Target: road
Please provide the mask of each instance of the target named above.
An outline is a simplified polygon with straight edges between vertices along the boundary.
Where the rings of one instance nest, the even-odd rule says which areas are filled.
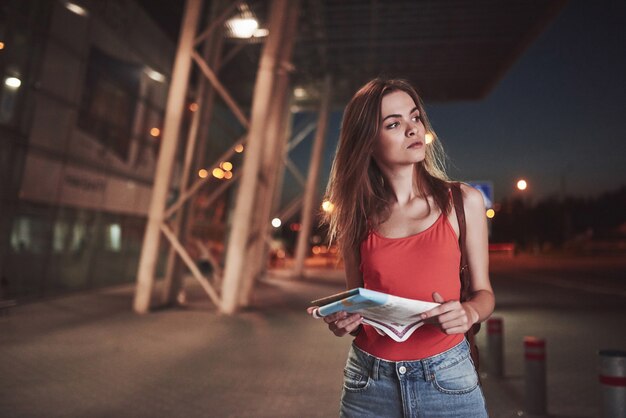
[[[597,376],[598,350],[611,348],[626,350],[626,333],[624,329],[626,322],[626,257],[535,257],[524,255],[518,257],[492,256],[490,270],[497,303],[495,315],[503,318],[505,326],[506,377],[504,381],[521,403],[523,364],[523,351],[522,340],[524,336],[544,337],[547,342],[548,408],[552,416],[567,417],[582,417],[597,416],[600,399],[600,389]],[[480,338],[484,345],[485,334]]]
[[[156,310],[146,316],[132,313],[133,285],[126,285],[18,306],[0,320],[0,416],[23,417],[152,417],[156,416],[217,417],[336,417],[341,387],[342,370],[351,339],[332,337],[322,322],[311,319],[305,312],[308,301],[343,289],[341,272],[317,271],[304,280],[291,280],[276,274],[257,285],[252,305],[233,317],[219,315],[200,286],[192,279],[187,282],[188,304],[178,309]],[[604,348],[626,348],[626,299],[623,295],[625,261],[613,258],[541,258],[522,256],[510,259],[497,256],[492,259],[492,279],[498,304],[494,315],[504,318],[506,377],[497,380],[484,370],[483,382],[491,418],[518,417],[523,404],[522,337],[532,335],[547,338],[548,366],[548,409],[552,417],[598,417],[597,350]],[[485,330],[478,337],[484,355]]]

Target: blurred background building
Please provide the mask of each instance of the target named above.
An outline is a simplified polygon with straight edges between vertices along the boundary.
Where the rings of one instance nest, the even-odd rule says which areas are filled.
[[[32,0],[6,0],[0,7],[0,159],[0,272],[6,293],[21,300],[135,281],[159,150],[183,3],[121,0],[42,1]],[[290,128],[296,142],[313,136],[325,76],[333,76],[330,110],[340,110],[360,84],[377,75],[402,76],[418,82],[424,100],[444,102],[485,98],[524,50],[556,16],[566,2],[513,2],[502,7],[486,2],[432,4],[419,2],[389,8],[358,1],[310,1],[301,1],[297,24],[297,42],[290,69]],[[231,186],[215,199],[209,198],[216,185],[226,183],[242,167],[242,146],[216,172],[208,164],[231,149],[247,130],[217,94],[198,134],[200,140],[191,165],[191,179],[209,179],[190,201],[187,250],[200,264],[212,250],[222,263],[236,194]],[[257,19],[259,24],[249,36],[240,37],[230,22],[214,38],[211,50],[219,54],[219,64],[214,68],[222,83],[245,112],[250,112],[261,51],[267,32],[270,2],[239,3],[232,13]],[[272,261],[292,254],[300,225],[297,208],[298,174],[287,168],[275,207],[293,206],[278,232],[283,244],[271,243]],[[195,102],[203,74],[196,66],[191,72],[180,136],[186,138],[193,113],[204,110]],[[167,206],[178,199],[185,143],[182,139],[177,147]],[[199,21],[206,26],[233,2],[206,1]],[[306,173],[311,144],[296,148],[292,163]],[[309,255],[328,254],[321,233],[312,234]],[[162,241],[156,275],[162,275],[167,263],[167,246]],[[340,113],[332,113],[330,124],[336,131]]]
[[[3,25],[0,29],[4,46],[0,66],[3,77],[0,112],[2,202],[1,207],[0,270],[12,293],[19,297],[48,295],[66,291],[131,281],[135,273],[149,199],[167,90],[167,76],[171,68],[175,45],[135,3],[94,2],[88,10],[76,4],[51,1],[4,1],[1,9]]]

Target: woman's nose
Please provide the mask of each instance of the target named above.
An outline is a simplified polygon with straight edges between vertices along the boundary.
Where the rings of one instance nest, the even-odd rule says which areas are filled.
[[[416,135],[416,134],[418,127],[416,123],[412,123],[408,126],[407,131],[407,136],[412,136]]]

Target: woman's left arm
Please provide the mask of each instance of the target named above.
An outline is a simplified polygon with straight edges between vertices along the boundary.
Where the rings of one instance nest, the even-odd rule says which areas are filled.
[[[466,255],[470,273],[470,285],[471,297],[461,305],[472,312],[472,323],[482,322],[488,318],[494,310],[495,300],[489,277],[488,229],[484,201],[481,193],[473,187],[462,184],[463,197],[466,220]]]
[[[451,334],[464,333],[470,329],[473,324],[486,320],[494,310],[495,300],[488,273],[489,256],[488,251],[488,232],[484,201],[481,193],[472,187],[461,184],[466,222],[466,255],[470,273],[470,289],[471,295],[467,301],[461,303],[457,300],[447,301],[436,291],[433,295],[433,301],[442,304],[422,314],[421,318],[427,322],[438,325],[444,333]]]

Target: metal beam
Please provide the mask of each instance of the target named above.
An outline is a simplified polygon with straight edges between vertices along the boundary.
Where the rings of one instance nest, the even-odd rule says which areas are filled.
[[[198,179],[185,191],[180,195],[177,201],[168,208],[165,212],[165,220],[171,216],[182,207],[186,200],[187,200],[198,191],[199,188],[211,179],[208,175],[205,179]],[[209,166],[211,167],[219,165],[219,162],[229,159],[235,152],[233,147],[224,153],[216,160],[216,164]],[[245,140],[242,138],[236,142],[235,146],[245,143]]]
[[[191,257],[189,255],[172,230],[164,222],[159,227],[189,269],[194,277],[195,277],[215,304],[219,307],[221,302],[218,294],[208,281],[202,274]]]
[[[212,33],[218,26],[223,24],[227,18],[231,16],[236,8],[244,1],[242,0],[236,0],[229,5],[221,14],[217,19],[213,20],[209,27],[194,39],[194,47],[202,43],[202,42],[210,37]]]
[[[191,54],[203,0],[187,0],[182,23],[182,30],[175,59],[167,101],[162,138],[157,165],[148,218],[139,265],[136,290],[133,307],[137,313],[147,313],[150,308],[150,304],[154,282],[154,275],[159,246],[160,228],[163,222],[163,217],[176,150],[185,102],[185,93],[187,89],[191,64]]]
[[[278,212],[276,216],[280,219],[289,219],[301,208],[303,200],[303,196],[299,195],[286,205],[282,210]]]
[[[293,272],[295,276],[302,276],[304,271],[304,263],[309,247],[309,239],[311,231],[317,194],[316,191],[322,154],[326,133],[330,103],[331,89],[331,79],[328,74],[325,79],[319,111],[319,119],[309,167],[301,218],[301,228],[298,235],[295,257],[295,263]]]
[[[249,128],[249,122],[241,108],[228,92],[228,91],[219,80],[217,76],[202,57],[196,52],[192,51],[191,55],[198,66],[210,82],[239,121],[244,127]]]
[[[256,79],[248,139],[244,159],[242,180],[238,191],[237,198],[228,245],[222,292],[222,313],[233,314],[238,308],[245,264],[248,260],[248,241],[250,236],[258,183],[258,174],[261,163],[263,148],[266,142],[267,112],[271,105],[279,71],[279,61],[283,42],[290,15],[288,11],[290,7],[297,7],[297,1],[273,0],[270,7],[269,35],[264,46]],[[283,56],[283,60],[291,58]]]
[[[289,59],[292,53],[297,21],[297,7],[291,6],[288,11],[286,30],[283,35],[284,41],[281,45],[281,50],[278,60],[278,69],[276,77],[275,89],[266,132],[266,144],[263,151],[259,175],[266,179],[265,183],[260,181],[257,193],[256,215],[253,220],[255,240],[250,249],[251,255],[244,271],[243,282],[239,302],[243,306],[247,306],[256,280],[265,273],[267,266],[268,243],[271,239],[271,233],[270,218],[277,193],[278,173],[277,165],[282,163],[276,156],[281,154],[286,147],[287,139],[285,127],[290,113],[289,105],[291,93],[289,73],[292,68]]]
[[[184,161],[179,187],[180,194],[185,194],[190,185],[191,175],[196,176],[195,149],[199,148],[197,152],[203,152],[204,146],[208,140],[207,135],[201,136],[200,147],[196,147],[201,127],[209,125],[213,107],[214,90],[205,77],[199,77],[194,101],[198,108],[192,115],[191,122],[187,137]],[[171,246],[168,252],[166,271],[163,282],[162,301],[166,306],[174,304],[182,287],[182,265],[176,257],[175,247]],[[193,220],[189,219],[192,214],[190,206],[182,204],[178,216],[172,221],[172,230],[181,242],[185,243],[191,232],[191,224]],[[220,30],[209,32],[215,34],[204,43],[202,49],[202,56],[215,68],[219,68],[219,58],[221,54],[223,36]],[[216,14],[217,8],[221,6],[220,1],[211,3],[211,18]],[[168,208],[165,219],[167,219],[167,213],[172,213]]]

